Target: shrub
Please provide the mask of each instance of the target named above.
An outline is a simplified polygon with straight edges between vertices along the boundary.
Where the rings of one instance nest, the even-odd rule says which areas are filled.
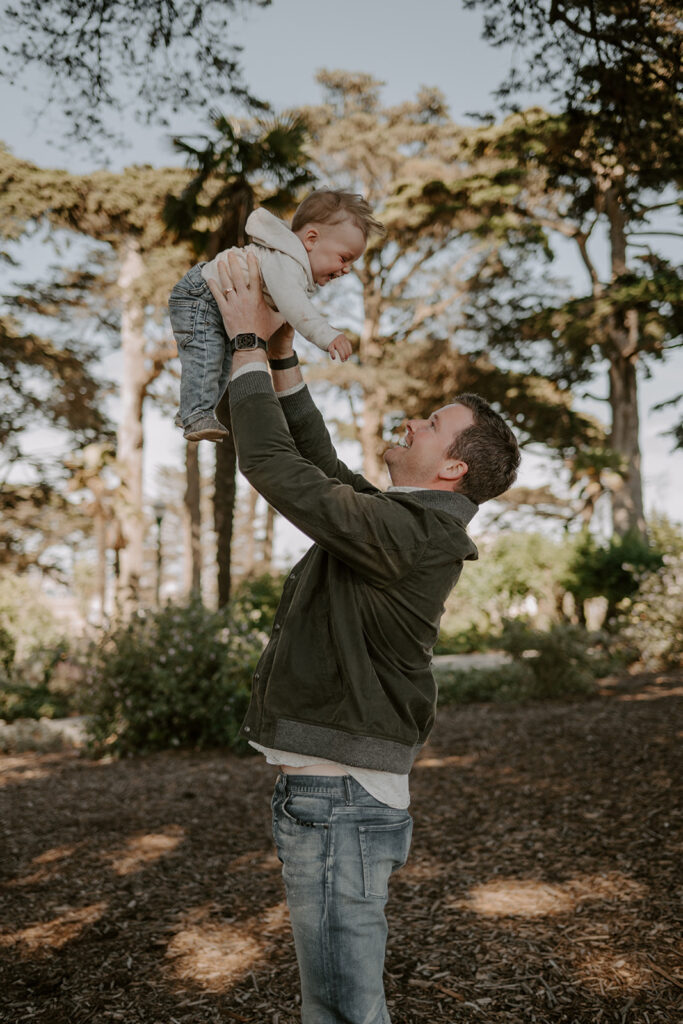
[[[160,610],[141,614],[106,636],[93,651],[88,670],[88,688],[84,710],[91,715],[90,734],[94,751],[127,754],[171,748],[230,746],[244,753],[249,747],[236,736],[249,701],[251,677],[263,648],[265,636],[231,617],[228,611],[210,612],[196,599],[184,607],[169,605]]]
[[[434,654],[440,655],[447,654],[456,654],[480,652],[488,649],[496,643],[496,638],[486,632],[482,632],[475,623],[457,632],[442,631],[434,648]]]
[[[496,643],[512,657],[508,663],[489,668],[457,669],[439,668],[435,670],[441,702],[502,701],[558,698],[594,692],[596,680],[609,672],[613,666],[613,660],[602,636],[590,633],[580,626],[559,624],[546,631],[533,630],[519,620],[505,622],[502,636]]]
[[[497,667],[464,669],[435,668],[434,672],[438,685],[439,703],[443,705],[454,703],[518,701],[528,697],[534,674],[528,666],[520,663],[511,662]]]
[[[66,717],[78,708],[76,698],[78,690],[77,685],[65,686],[63,667],[70,662],[66,644],[63,640],[53,646],[39,647],[28,653],[23,661],[9,659],[8,646],[4,646],[0,675],[0,719],[10,723],[20,719],[59,718]]]
[[[244,622],[253,629],[270,633],[282,592],[286,574],[276,575],[264,574],[259,576],[241,580],[234,589],[231,604],[233,618]]]
[[[643,581],[633,599],[627,602],[620,621],[623,638],[636,648],[644,665],[649,669],[678,668],[683,667],[683,556],[665,556],[664,564],[655,572],[648,575]]]
[[[574,596],[580,608],[588,598],[601,596],[607,599],[607,622],[615,618],[618,604],[636,592],[643,574],[658,569],[662,564],[662,552],[654,547],[637,533],[629,533],[623,537],[613,536],[606,545],[599,545],[593,536],[585,530],[578,538],[571,561],[563,582],[566,587]]]

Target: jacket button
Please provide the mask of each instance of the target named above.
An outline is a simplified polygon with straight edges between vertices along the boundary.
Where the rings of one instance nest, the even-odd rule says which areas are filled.
[[[257,672],[256,672],[253,677],[256,682],[260,677],[260,674]]]
[[[244,728],[244,732],[246,733],[250,732],[250,728],[249,726],[245,726]]]
[[[274,630],[276,631],[280,629],[280,624],[275,624],[274,626]]]

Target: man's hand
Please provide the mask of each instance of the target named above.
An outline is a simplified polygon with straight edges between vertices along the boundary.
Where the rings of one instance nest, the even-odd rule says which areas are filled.
[[[352,353],[352,346],[350,341],[343,333],[339,333],[328,346],[327,350],[333,360],[338,356],[342,362],[346,361]]]
[[[238,334],[252,332],[267,341],[282,324],[282,317],[266,306],[263,297],[257,260],[252,253],[247,254],[248,280],[246,280],[238,259],[233,253],[228,253],[228,268],[222,260],[218,261],[218,272],[220,287],[212,280],[208,284],[221,313],[228,337],[233,338]]]

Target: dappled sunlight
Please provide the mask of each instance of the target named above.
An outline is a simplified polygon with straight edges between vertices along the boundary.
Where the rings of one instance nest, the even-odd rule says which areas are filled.
[[[414,768],[436,768],[450,766],[465,767],[469,767],[478,762],[479,758],[478,752],[464,755],[453,755],[441,757],[425,757],[418,760],[415,764]]]
[[[51,848],[32,859],[31,864],[38,869],[24,876],[15,878],[3,883],[6,887],[41,884],[54,877],[61,867],[61,862],[74,854],[80,844],[73,844]]]
[[[140,870],[164,856],[172,852],[178,847],[185,837],[185,831],[180,825],[170,825],[161,832],[141,834],[130,838],[123,847],[116,851],[110,851],[103,855],[117,874],[124,876]]]
[[[616,700],[622,702],[636,702],[649,701],[672,697],[683,697],[683,686],[665,688],[655,685],[650,685],[645,687],[636,693],[620,694],[615,697]]]
[[[584,958],[578,966],[577,979],[580,983],[603,996],[618,991],[635,991],[652,987],[654,979],[653,972],[633,955],[614,954],[598,952]]]
[[[618,873],[580,876],[565,883],[551,884],[531,879],[499,878],[472,888],[464,899],[450,901],[453,908],[473,912],[485,917],[513,916],[526,918],[547,916],[570,912],[583,902],[608,900],[620,902],[643,898],[648,892],[646,887]]]
[[[78,908],[63,907],[55,909],[62,912],[58,916],[48,921],[32,925],[16,931],[0,934],[0,947],[5,947],[18,945],[22,952],[34,954],[58,949],[79,935],[82,930],[102,917],[109,905],[104,901]]]
[[[238,857],[234,858],[226,864],[226,872],[233,873],[244,871],[255,872],[261,872],[276,871],[281,872],[282,866],[275,852],[271,851],[261,856],[257,857],[251,851]]]
[[[51,770],[49,763],[44,766],[36,763],[35,754],[10,756],[4,755],[0,757],[0,788],[19,782],[40,780],[49,777]]]
[[[252,968],[253,964],[266,955],[274,936],[288,929],[288,913],[285,901],[242,923],[229,920],[211,920],[212,905],[196,908],[184,915],[183,924],[168,945],[165,958],[172,962],[171,971],[175,979],[200,985],[206,990],[217,993],[225,991]]]

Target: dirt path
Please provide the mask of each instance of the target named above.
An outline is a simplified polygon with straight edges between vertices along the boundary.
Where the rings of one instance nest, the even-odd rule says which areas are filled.
[[[680,957],[681,837],[680,799],[683,680],[679,675],[626,679],[593,701],[515,706],[473,706],[445,710],[412,778],[414,837],[410,862],[392,883],[387,988],[394,1024],[459,1024],[465,1022],[520,1024],[682,1024],[683,974]],[[95,763],[70,754],[4,756],[0,761],[1,878],[0,1021],[9,1024],[92,1024],[120,1021],[130,1024],[294,1024],[298,1020],[296,975],[279,872],[269,833],[268,807],[273,772],[258,758],[242,760],[214,753],[162,755],[119,763]]]

